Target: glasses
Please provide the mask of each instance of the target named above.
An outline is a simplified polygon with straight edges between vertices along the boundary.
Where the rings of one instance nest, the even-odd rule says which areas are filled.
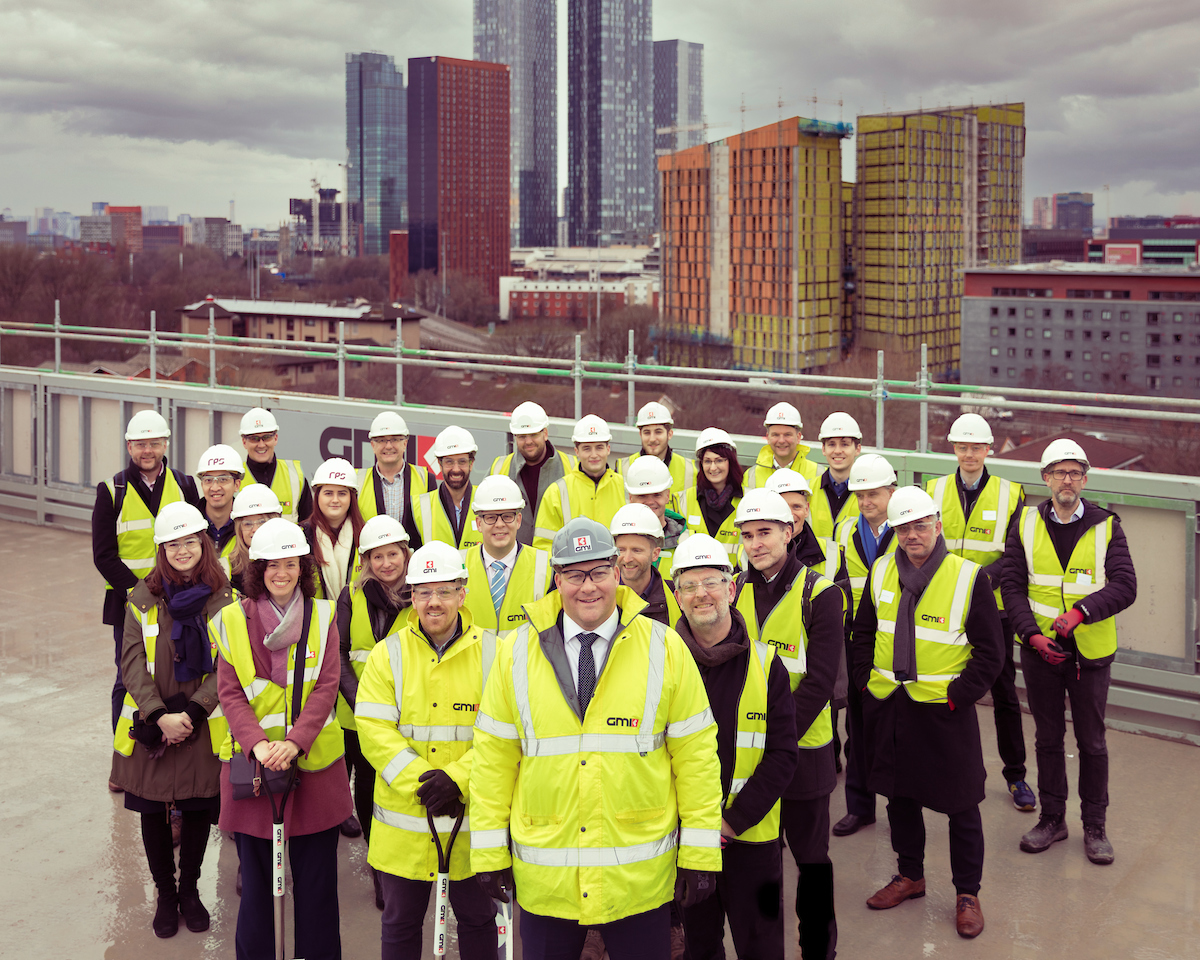
[[[727,458],[707,457],[700,462],[703,467],[715,467],[727,464],[728,462]]]
[[[278,436],[277,430],[273,432],[249,435],[246,435],[242,438],[247,442],[254,444],[263,443],[270,441]]]
[[[1063,470],[1059,469],[1048,472],[1049,476],[1059,481],[1070,479],[1072,481],[1080,481],[1085,475],[1084,471],[1078,470]]]
[[[157,451],[165,448],[165,441],[161,440],[150,440],[148,441],[135,441],[130,443],[133,449],[139,451]]]
[[[379,437],[371,438],[372,444],[377,444],[382,447],[406,444],[408,437],[394,436],[388,437]]]
[[[895,529],[898,534],[912,532],[925,533],[933,529],[936,525],[936,521],[923,520],[897,526]]]
[[[504,512],[502,513],[489,513],[477,514],[477,520],[485,526],[492,526],[499,522],[507,525],[516,522],[520,515],[513,512]]]
[[[197,537],[188,537],[188,538],[167,542],[164,546],[166,553],[175,554],[182,550],[195,550],[201,547],[201,540]]]
[[[412,589],[412,598],[417,601],[426,602],[430,600],[435,596],[442,601],[449,601],[455,598],[461,589],[460,587],[453,587],[447,586],[434,588],[418,586]]]
[[[615,567],[611,565],[603,565],[586,571],[574,570],[563,572],[559,574],[566,583],[576,588],[584,586],[589,581],[598,584],[602,584],[610,578],[615,572]]]
[[[722,577],[712,577],[700,581],[677,584],[677,588],[682,596],[690,597],[701,591],[711,594],[717,592],[725,585],[730,582],[728,578]]]
[[[270,515],[262,515],[257,518],[242,518],[240,521],[243,529],[254,531],[264,524],[270,519],[282,516],[279,514],[272,514]]]
[[[463,469],[472,467],[473,458],[465,457],[444,457],[439,459],[439,464],[442,468],[443,472],[447,469]]]
[[[225,485],[233,482],[235,477],[229,474],[221,474],[217,475],[207,475],[199,477],[203,486],[218,485]]]

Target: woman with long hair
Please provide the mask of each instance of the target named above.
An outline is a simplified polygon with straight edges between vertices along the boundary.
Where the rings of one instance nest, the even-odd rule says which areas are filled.
[[[344,726],[347,768],[354,773],[354,799],[358,819],[369,843],[373,804],[375,770],[363,755],[353,715],[359,682],[368,656],[375,645],[402,626],[401,614],[410,606],[410,591],[405,581],[410,554],[408,534],[401,523],[386,514],[367,519],[360,533],[361,570],[354,583],[344,588],[337,602],[337,617],[341,644],[341,699],[349,706],[350,716]],[[372,870],[377,908],[384,908],[382,892],[377,874]]]
[[[733,522],[737,505],[742,497],[744,471],[737,458],[737,450],[728,432],[715,427],[709,427],[702,431],[697,439],[696,460],[697,464],[696,485],[684,491],[681,500],[682,509],[689,531],[696,533],[705,533],[721,542],[730,555],[735,555],[740,545],[740,536]]]
[[[311,485],[314,496],[314,511],[302,525],[316,564],[318,598],[336,600],[345,586],[352,581],[358,567],[357,543],[364,522],[357,500],[356,471],[349,462],[339,457],[324,461],[314,474]]]
[[[235,525],[235,544],[228,560],[230,582],[236,592],[242,594],[242,576],[249,564],[249,549],[253,535],[267,520],[282,516],[282,507],[275,492],[263,484],[251,484],[240,491],[235,498],[231,515]]]
[[[221,748],[221,828],[234,833],[243,879],[235,942],[237,960],[272,960],[275,956],[271,860],[272,800],[265,782],[250,796],[234,800],[231,764],[235,752],[253,757],[256,777],[297,769],[283,824],[289,848],[294,906],[294,954],[314,960],[337,960],[341,952],[337,890],[337,848],[340,824],[351,812],[342,733],[334,715],[339,675],[338,637],[332,603],[314,598],[314,563],[302,531],[285,518],[273,518],[255,532],[243,578],[245,598],[224,608],[210,626],[219,648],[218,693],[230,731]]]
[[[212,823],[217,820],[220,804],[220,766],[213,747],[224,741],[224,720],[208,718],[218,706],[217,677],[206,623],[234,598],[207,533],[208,520],[191,504],[176,502],[162,507],[154,523],[154,539],[157,546],[154,569],[132,589],[128,599],[121,666],[126,697],[115,736],[111,780],[123,788],[125,808],[140,813],[142,836],[150,871],[157,890],[157,907],[151,928],[160,939],[176,935],[181,913],[188,929],[197,933],[209,928],[209,915],[199,897],[197,885]],[[182,814],[178,883],[169,813],[174,809]]]

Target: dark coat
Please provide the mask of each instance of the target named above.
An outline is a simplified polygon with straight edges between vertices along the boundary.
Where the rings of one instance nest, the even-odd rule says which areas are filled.
[[[953,708],[947,703],[920,703],[912,700],[902,688],[895,691],[885,700],[877,700],[866,688],[873,666],[877,617],[870,588],[864,590],[854,622],[851,644],[851,675],[857,689],[862,690],[865,756],[869,790],[885,796],[910,798],[931,809],[947,814],[962,811],[984,799],[985,771],[975,702],[991,688],[1004,663],[1004,642],[1001,622],[988,578],[980,571],[975,582],[964,627],[973,652],[962,672],[949,686],[948,695]]]

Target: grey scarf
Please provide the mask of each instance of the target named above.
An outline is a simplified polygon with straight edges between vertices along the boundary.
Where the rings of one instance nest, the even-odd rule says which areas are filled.
[[[901,591],[894,636],[893,664],[892,669],[898,681],[917,679],[915,616],[915,607],[947,554],[944,537],[939,535],[930,555],[920,567],[913,566],[901,548],[897,549],[895,555]]]

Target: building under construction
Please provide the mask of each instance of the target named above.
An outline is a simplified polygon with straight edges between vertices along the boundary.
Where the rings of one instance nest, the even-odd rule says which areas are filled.
[[[915,353],[923,342],[930,344],[930,369],[941,379],[957,379],[960,360],[961,301],[964,269],[1021,262],[1023,160],[1025,140],[1024,103],[990,105],[859,116],[854,222],[854,260],[857,276],[855,335],[858,346]]]
[[[662,321],[654,332],[660,362],[797,372],[834,361],[839,358],[842,334],[843,205],[841,195],[841,141],[852,133],[852,125],[796,117],[658,159],[662,190],[661,277]]]

